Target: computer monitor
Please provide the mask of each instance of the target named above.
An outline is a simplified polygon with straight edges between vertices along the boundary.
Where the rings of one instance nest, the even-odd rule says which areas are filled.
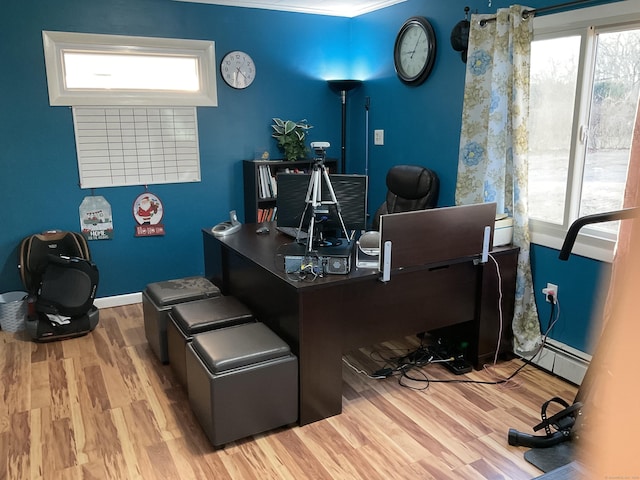
[[[277,177],[277,227],[300,227],[303,212],[306,216],[302,222],[303,231],[308,229],[313,208],[306,203],[306,196],[309,189],[311,174],[289,173],[279,173]],[[368,179],[366,175],[344,174],[330,174],[329,179],[340,207],[343,220],[348,233],[353,230],[357,231],[366,229],[366,218]],[[329,213],[316,220],[316,227],[326,235],[342,237],[340,224],[335,205],[329,205]],[[326,181],[322,177],[321,182],[321,201],[330,201],[331,199]]]

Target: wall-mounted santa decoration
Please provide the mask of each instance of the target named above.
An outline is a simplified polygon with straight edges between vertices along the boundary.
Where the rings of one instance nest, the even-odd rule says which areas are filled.
[[[163,217],[163,207],[162,203],[158,197],[149,191],[146,191],[137,197],[133,204],[133,216],[138,224],[135,230],[135,236],[156,236],[165,234],[164,226],[161,222]]]

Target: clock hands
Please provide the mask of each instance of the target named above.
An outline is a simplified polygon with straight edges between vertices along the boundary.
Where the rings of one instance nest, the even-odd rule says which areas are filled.
[[[237,73],[238,73],[244,77],[246,80],[246,76],[240,69],[240,67],[236,67]]]
[[[421,40],[423,33],[424,32],[420,31],[414,47],[413,50],[405,52],[403,53],[408,54],[410,54],[410,58],[414,58],[413,57],[417,50],[417,48]]]
[[[254,63],[249,55],[241,51],[231,51],[225,55],[221,64],[221,71],[224,81],[230,86],[234,88],[241,89],[248,87],[255,79],[256,72]]]

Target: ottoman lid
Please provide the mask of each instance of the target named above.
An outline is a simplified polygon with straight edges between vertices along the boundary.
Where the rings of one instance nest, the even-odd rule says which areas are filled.
[[[202,333],[193,336],[192,345],[194,349],[211,372],[217,373],[285,356],[291,352],[289,346],[267,327],[263,323],[255,322]]]
[[[211,298],[187,302],[178,304],[172,307],[171,317],[178,326],[187,334],[193,334],[213,329],[236,325],[247,322],[253,319],[253,314],[244,304],[232,296],[219,296]]]
[[[221,291],[207,279],[199,276],[196,276],[153,283],[146,286],[145,292],[154,303],[160,307],[198,299],[219,296]]]

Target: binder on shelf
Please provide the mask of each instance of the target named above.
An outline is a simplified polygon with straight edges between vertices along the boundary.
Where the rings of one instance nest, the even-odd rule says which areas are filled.
[[[260,198],[266,198],[270,197],[267,185],[267,181],[266,179],[264,165],[260,165],[258,169],[259,187],[259,194]]]
[[[271,196],[275,198],[277,195],[277,183],[276,178],[271,170],[270,166],[265,166],[267,167],[268,175],[269,180],[271,189]]]
[[[277,194],[277,184],[276,180],[273,176],[270,167],[267,165],[258,165],[258,177],[259,197],[263,199],[268,198],[274,198]]]

